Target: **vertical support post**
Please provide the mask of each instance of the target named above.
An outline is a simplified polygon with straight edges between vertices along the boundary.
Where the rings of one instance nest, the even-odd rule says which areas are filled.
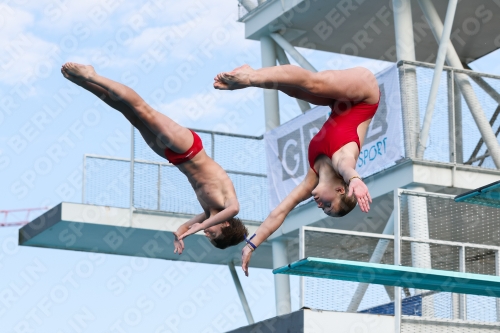
[[[451,294],[452,302],[452,319],[461,319],[460,310],[460,299],[461,295],[459,294],[453,293]]]
[[[83,163],[82,180],[82,204],[85,204],[85,199],[86,181],[86,159],[87,155],[85,154],[84,153],[83,159]]]
[[[405,152],[406,157],[410,158],[414,158],[416,154],[416,149],[419,132],[420,132],[418,100],[417,79],[416,70],[415,66],[403,65],[400,69],[401,99],[402,105]],[[411,6],[411,0],[392,0],[393,5],[397,56],[398,61],[404,60],[415,61],[415,52]]]
[[[273,89],[263,89],[264,99],[265,119],[265,123],[266,131],[270,130],[280,125],[279,106],[279,102],[278,91]],[[276,52],[274,43],[270,36],[265,36],[260,38],[261,46],[262,67],[271,67],[276,65]]]
[[[462,294],[452,293],[452,318],[455,319],[466,320],[466,295]],[[465,247],[459,247],[459,272],[466,272],[465,261]]]
[[[400,188],[394,190],[393,194],[394,200],[393,220],[394,226],[394,266],[401,266],[401,235],[400,212]],[[401,333],[401,319],[402,311],[401,313],[402,301],[402,288],[397,285],[394,289],[394,307],[395,329],[395,333]]]
[[[134,145],[135,147],[135,142],[134,138],[135,134],[134,127],[135,126],[131,125],[131,141],[130,162],[130,186],[129,211],[130,225],[132,225],[133,212],[134,208],[134,168],[135,152]]]
[[[454,187],[456,178],[456,168],[457,162],[456,149],[457,145],[455,135],[456,131],[455,106],[455,82],[453,73],[453,69],[447,73],[448,100],[448,107],[449,141],[448,139],[449,147],[449,159],[450,163],[453,163],[452,175],[452,179],[451,186]]]
[[[495,267],[496,275],[499,276],[500,276],[500,251],[497,250],[495,253]],[[500,298],[497,298],[495,299],[496,303],[496,316],[497,322],[500,322]]]
[[[410,195],[408,198],[408,205],[409,227],[410,237],[425,240],[429,239],[429,234],[427,210],[427,202],[425,197]],[[430,248],[429,244],[421,243],[411,243],[411,250],[412,266],[414,267],[432,269],[431,261]],[[426,297],[422,297],[422,317],[434,316],[433,296],[428,296]],[[425,188],[418,186],[410,186],[409,189],[421,192],[425,192]],[[415,290],[416,294],[420,294],[425,291],[419,290]]]
[[[463,152],[463,138],[462,115],[462,96],[458,85],[455,79],[455,74],[453,70],[449,73],[453,76],[454,88],[454,108],[455,130],[454,134],[455,140],[455,153],[456,163],[462,164],[464,163]]]
[[[291,306],[290,283],[289,275],[281,274],[274,274],[275,287],[276,307],[276,314],[277,316],[290,313],[291,311]],[[273,263],[273,268],[276,268],[288,265],[287,247],[286,240],[277,239],[272,241]]]
[[[213,159],[215,159],[215,136],[213,132],[211,134],[211,156],[209,156]]]
[[[459,319],[466,320],[467,318],[466,298],[466,294],[460,294],[459,297]],[[466,262],[465,258],[466,258],[465,248],[463,245],[459,250],[459,264],[460,272],[466,272]]]
[[[456,164],[456,144],[455,133],[456,129],[455,127],[456,123],[455,118],[455,94],[454,87],[455,83],[454,80],[453,71],[447,72],[448,101],[448,118],[449,140],[449,162]],[[451,185],[454,186],[454,180]]]
[[[160,206],[161,188],[161,164],[158,164],[158,175],[157,192],[158,197],[157,202],[157,210],[160,210]]]
[[[305,257],[305,227],[301,226],[299,230],[299,259],[304,259]],[[304,286],[304,277],[300,275],[299,280],[299,289],[300,287],[299,294],[299,308],[303,308],[305,306],[304,291],[305,293]]]
[[[249,325],[254,324],[254,320],[248,303],[245,295],[240,281],[234,266],[234,262],[229,262],[228,265],[234,283],[239,297],[245,314]]]

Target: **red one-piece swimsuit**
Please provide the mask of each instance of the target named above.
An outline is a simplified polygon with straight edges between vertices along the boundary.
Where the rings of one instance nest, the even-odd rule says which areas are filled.
[[[319,132],[313,138],[310,143],[308,150],[308,157],[309,165],[317,175],[314,164],[319,155],[325,155],[331,158],[335,152],[350,142],[356,142],[360,151],[360,142],[357,131],[359,125],[369,119],[373,118],[377,110],[379,103],[373,104],[368,104],[363,102],[352,105],[348,102],[336,102],[332,108],[331,114]]]

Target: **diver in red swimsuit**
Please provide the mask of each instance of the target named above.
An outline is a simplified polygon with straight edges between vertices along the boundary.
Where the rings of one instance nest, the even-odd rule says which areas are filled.
[[[311,141],[308,154],[310,168],[304,179],[270,214],[257,230],[254,236],[248,240],[242,252],[242,268],[248,276],[248,265],[252,252],[275,231],[279,228],[290,211],[302,201],[312,196],[320,209],[330,216],[343,216],[349,212],[358,204],[363,213],[370,210],[371,197],[366,186],[355,169],[360,150],[370,122],[378,107],[380,94],[376,78],[369,70],[359,67],[340,71],[331,70],[314,73],[293,65],[269,67],[255,70],[245,64],[232,71],[218,74],[214,80],[214,88],[224,90],[232,90],[250,87],[258,87],[279,90],[293,97],[318,105],[330,106],[332,110],[331,115],[317,135]]]
[[[242,222],[234,216],[239,212],[239,205],[233,184],[224,169],[206,154],[199,136],[194,132],[178,124],[168,117],[152,108],[132,89],[124,85],[97,74],[92,66],[87,66],[74,63],[67,63],[60,69],[64,77],[92,93],[113,108],[121,112],[140,133],[151,149],[161,157],[166,158],[182,172],[188,179],[204,212],[195,216],[187,222],[180,226],[175,233],[174,248],[175,253],[181,254],[184,248],[183,238],[202,230],[213,245],[221,249],[240,243],[245,237],[248,232]]]

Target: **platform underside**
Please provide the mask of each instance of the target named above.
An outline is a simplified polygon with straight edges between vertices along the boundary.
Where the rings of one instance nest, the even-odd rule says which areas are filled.
[[[62,203],[20,229],[19,234],[19,245],[27,246],[122,255],[213,264],[226,264],[234,261],[237,265],[241,260],[241,249],[243,244],[223,250],[215,248],[201,232],[186,238],[184,253],[179,256],[173,252],[174,248],[173,243],[174,237],[173,233],[180,225],[188,220],[190,216],[170,213],[134,212],[130,221],[130,209],[70,203]],[[251,266],[261,268],[272,268],[271,247],[265,243],[252,258]],[[250,232],[254,232],[256,225],[246,224]]]
[[[269,0],[239,20],[245,23],[246,38],[256,40],[271,32],[280,32],[292,45],[330,52],[352,55],[395,62],[396,57],[394,19],[392,5],[392,0],[355,0],[349,1],[341,0],[323,1]],[[492,52],[497,49],[499,44],[494,42],[497,37],[497,25],[500,18],[500,2],[488,0],[463,0],[458,4],[452,30],[451,40],[462,63],[468,63]],[[437,54],[438,44],[425,19],[417,1],[412,1],[412,12],[414,27],[416,61],[434,62]],[[432,1],[443,23],[448,1]]]

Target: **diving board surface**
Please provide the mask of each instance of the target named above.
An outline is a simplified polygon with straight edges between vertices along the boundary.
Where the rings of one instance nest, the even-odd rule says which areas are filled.
[[[19,245],[34,247],[130,256],[157,259],[175,260],[220,265],[239,260],[244,243],[223,250],[215,248],[207,239],[203,232],[199,232],[185,239],[185,249],[182,255],[175,254],[173,250],[174,233],[180,225],[192,217],[182,214],[140,211],[134,211],[131,218],[130,209],[113,207],[63,202],[32,221],[19,230]],[[270,244],[266,244],[255,254],[251,264],[252,267],[272,269],[272,252]],[[258,226],[246,223],[250,233],[254,233]]]
[[[455,202],[464,202],[474,204],[478,204],[487,206],[491,207],[500,208],[500,180],[468,192],[462,194],[455,197]]]
[[[297,275],[357,282],[377,284],[438,291],[496,297],[500,297],[500,277],[495,276],[428,269],[353,261],[339,260],[309,257],[273,270],[273,274],[282,274]]]

